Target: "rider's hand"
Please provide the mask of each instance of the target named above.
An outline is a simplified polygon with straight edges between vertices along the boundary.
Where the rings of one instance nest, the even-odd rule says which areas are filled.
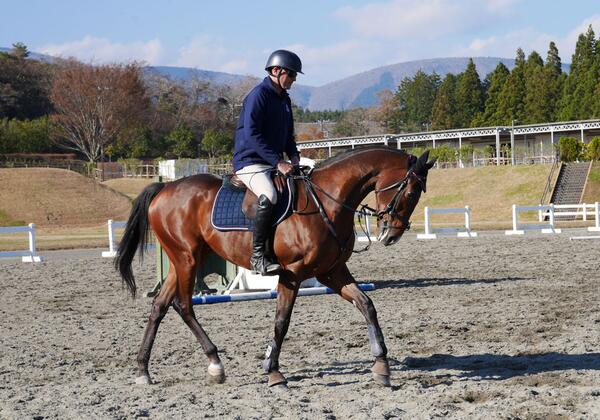
[[[285,176],[287,176],[291,174],[293,170],[293,165],[290,163],[286,161],[280,161],[277,165],[277,170]]]

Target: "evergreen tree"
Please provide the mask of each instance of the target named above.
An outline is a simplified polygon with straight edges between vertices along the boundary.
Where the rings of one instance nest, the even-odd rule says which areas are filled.
[[[539,123],[551,120],[552,116],[552,108],[548,101],[548,95],[550,90],[549,81],[544,70],[544,64],[540,55],[534,50],[529,56],[525,66],[525,84],[524,113],[522,123]]]
[[[483,109],[483,91],[480,79],[474,63],[472,59],[470,59],[465,72],[461,73],[458,79],[456,91],[456,100],[457,118],[456,123],[461,127],[466,127],[471,126],[475,118]]]
[[[593,113],[593,107],[595,90],[598,78],[598,66],[595,65],[595,53],[596,47],[595,34],[590,24],[586,33],[579,36],[572,59],[570,72],[564,84],[563,95],[560,106],[560,117],[564,120],[573,120],[590,118]]]
[[[407,77],[402,80],[395,95],[395,100],[398,105],[399,111],[399,118],[405,128],[418,131],[422,129],[424,124],[429,124],[431,120],[431,114],[433,105],[440,82],[439,76],[435,73],[428,75],[419,69],[412,79]]]
[[[549,48],[547,54],[546,62],[545,66],[548,72],[550,72],[553,76],[558,78],[562,73],[562,66],[561,59],[559,55],[558,49],[553,41],[550,41]]]
[[[29,52],[24,44],[16,43],[8,53],[0,53],[0,118],[32,119],[48,114],[52,108],[48,95],[50,84],[50,65],[41,62],[27,59]]]
[[[431,123],[434,130],[450,129],[456,127],[456,96],[457,77],[450,73],[446,75],[439,88],[432,108],[432,116]]]
[[[499,96],[510,74],[510,72],[506,66],[500,61],[493,72],[486,78],[489,80],[489,85],[483,114],[481,120],[481,125],[491,126],[495,125],[499,125],[503,122],[497,120],[498,117],[497,112],[499,104]]]
[[[547,102],[549,116],[546,121],[555,121],[559,118],[557,114],[562,92],[564,81],[566,76],[562,71],[562,65],[558,50],[554,42],[550,42],[545,65],[544,68],[544,77],[546,80],[545,84],[547,92],[544,100]]]
[[[515,61],[515,66],[512,70],[500,93],[498,103],[498,107],[495,118],[498,123],[508,125],[513,120],[524,120],[524,104],[525,82],[525,55],[522,49],[518,48]]]

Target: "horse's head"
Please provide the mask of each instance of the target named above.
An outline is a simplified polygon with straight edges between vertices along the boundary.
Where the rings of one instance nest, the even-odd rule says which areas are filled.
[[[428,162],[429,151],[425,151],[419,158],[409,155],[410,163],[406,165],[407,169],[399,173],[397,167],[382,170],[379,176],[375,188],[377,216],[377,221],[379,232],[378,239],[386,246],[394,244],[400,239],[404,232],[410,228],[410,218],[418,202],[422,192],[426,192],[426,184],[428,171],[435,163],[435,158]]]

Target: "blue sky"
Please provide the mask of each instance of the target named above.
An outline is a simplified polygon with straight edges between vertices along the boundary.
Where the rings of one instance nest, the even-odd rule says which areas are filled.
[[[496,0],[401,0],[363,1],[355,0],[285,1],[257,0],[253,1],[133,0],[0,0],[2,15],[0,30],[0,46],[9,47],[16,42],[23,42],[33,51],[66,57],[70,56],[93,63],[142,61],[147,64],[194,67],[202,69],[260,76],[267,56],[274,49],[287,48],[297,52],[303,60],[306,75],[299,77],[298,83],[317,86],[380,66],[418,59],[455,56],[496,56],[512,58],[518,46],[528,53],[535,49],[545,58],[549,41],[556,41],[563,62],[570,62],[577,36],[592,24],[596,34],[600,34],[600,1]]]

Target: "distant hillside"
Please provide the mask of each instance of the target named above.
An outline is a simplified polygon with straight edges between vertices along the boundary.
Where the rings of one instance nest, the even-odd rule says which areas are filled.
[[[0,213],[3,224],[9,225],[16,221],[35,224],[41,226],[65,227],[70,226],[91,226],[105,224],[108,219],[123,220],[127,218],[131,206],[130,201],[127,197],[75,172],[61,169],[43,168],[19,168],[17,169],[0,169],[0,205]]]
[[[248,78],[254,79],[257,83],[263,79],[248,75],[241,75],[182,67],[156,66],[149,66],[144,69],[148,72],[156,72],[173,80],[187,80],[194,76],[206,81],[220,85],[231,85],[239,83]],[[317,88],[300,84],[295,84],[290,92],[291,97],[298,106],[305,108],[308,104],[313,93]]]
[[[44,54],[32,52],[30,52],[30,54],[29,58],[36,60],[47,62],[52,62],[56,61],[56,57],[51,56]],[[0,47],[0,52],[9,53],[12,49],[13,48]]]
[[[298,106],[312,110],[323,110],[327,109],[336,110],[373,106],[378,104],[377,92],[386,89],[394,91],[402,79],[406,77],[411,77],[420,69],[429,74],[436,72],[442,77],[449,73],[458,74],[466,69],[469,58],[443,58],[412,61],[380,67],[317,87],[295,84],[290,91],[291,98]],[[220,84],[227,84],[238,83],[247,76],[177,67],[149,67],[150,71],[156,71],[173,79],[185,80],[195,75],[201,79]],[[514,65],[514,59],[490,57],[473,58],[481,79],[493,70],[499,62],[503,62],[510,70]]]
[[[457,74],[465,70],[469,59],[467,56],[460,58],[439,58],[406,62],[380,67],[324,85],[314,90],[306,107],[312,110],[337,109],[346,109],[358,107],[368,107],[378,104],[376,93],[384,89],[395,90],[402,79],[406,77],[412,77],[420,69],[429,74],[436,72],[443,78],[447,73]],[[499,62],[503,62],[511,70],[514,66],[514,59],[491,57],[473,57],[480,78],[482,79],[496,67]]]
[[[378,101],[376,93],[384,89],[395,90],[402,79],[406,77],[412,77],[420,69],[429,74],[436,72],[443,78],[447,73],[457,74],[465,70],[469,59],[468,57],[453,57],[418,60],[379,67],[317,87],[295,84],[290,91],[291,98],[299,107],[314,110],[339,110],[377,105]],[[144,69],[149,73],[156,72],[176,80],[186,80],[194,76],[212,83],[223,85],[229,85],[238,83],[250,76],[181,67],[157,66],[149,66]],[[496,66],[501,61],[511,70],[514,66],[514,59],[491,57],[472,57],[482,81]],[[54,58],[42,54],[31,53],[31,58],[50,61]],[[563,64],[563,71],[569,71],[569,64]],[[8,52],[10,48],[0,48],[0,51]],[[258,83],[260,78],[255,78]]]

